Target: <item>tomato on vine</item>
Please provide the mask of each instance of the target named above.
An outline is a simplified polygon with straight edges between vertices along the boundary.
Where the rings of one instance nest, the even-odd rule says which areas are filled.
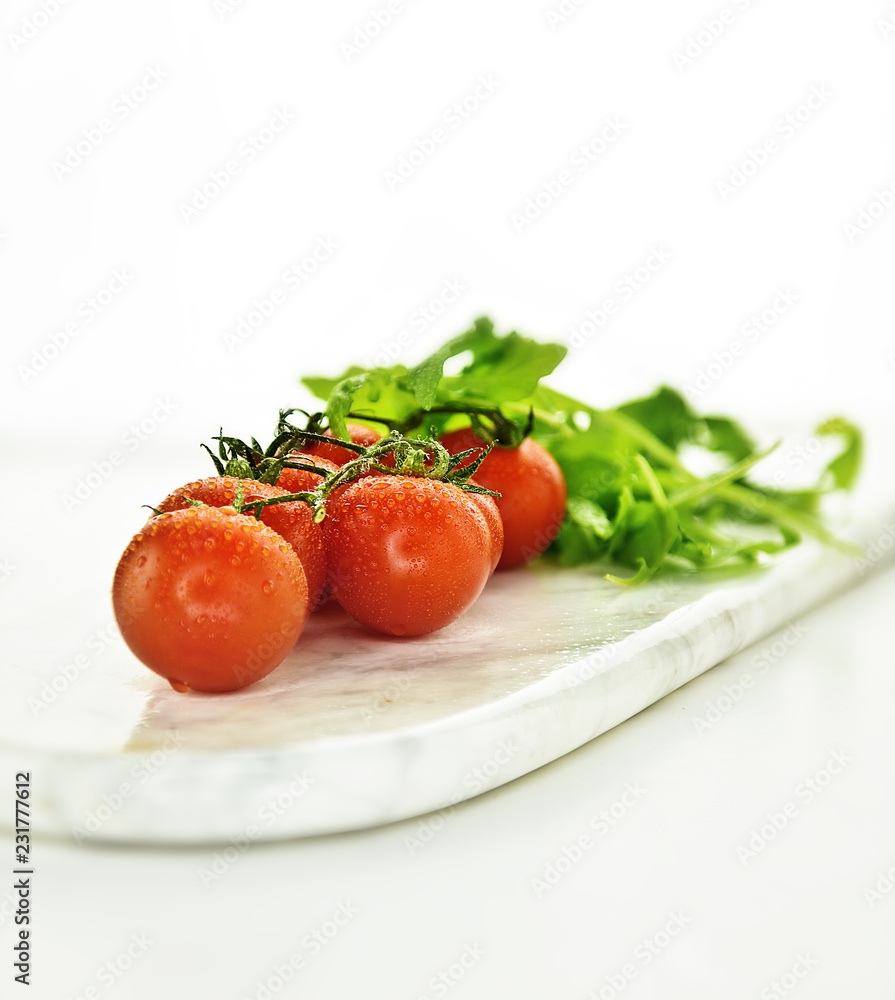
[[[489,528],[491,538],[490,561],[490,570],[489,575],[493,574],[499,563],[504,547],[504,529],[496,499],[486,495],[472,493],[468,495],[478,507],[484,516]]]
[[[309,607],[312,612],[319,601],[324,586],[326,571],[326,560],[323,535],[319,524],[315,523],[312,511],[308,504],[300,500],[263,506],[260,511],[260,520],[279,534],[293,547],[301,562],[307,579]],[[191,499],[216,508],[234,506],[237,491],[241,483],[244,504],[305,491],[307,486],[290,489],[232,476],[216,476],[189,483],[172,492],[156,508],[160,513],[189,508]],[[312,480],[323,478],[300,470],[284,470],[284,474],[289,473]],[[314,489],[317,484],[312,483],[309,489]]]
[[[310,492],[316,489],[321,483],[326,475],[332,475],[341,467],[329,459],[318,456],[308,456],[303,453],[295,452],[290,457],[302,459],[312,457],[313,463],[321,472],[315,473],[306,469],[290,468],[284,468],[278,477],[276,485],[288,493]]]
[[[567,495],[564,477],[556,461],[541,445],[528,436],[517,449],[495,445],[474,474],[474,482],[502,494],[496,502],[503,524],[505,545],[497,568],[504,569],[515,567],[531,561],[543,552],[557,535],[564,519]],[[487,446],[469,427],[447,433],[440,438],[441,444],[452,454]]]
[[[303,568],[293,548],[269,526],[230,507],[201,506],[154,515],[129,543],[116,568],[112,591],[114,614],[123,638],[137,658],[179,691],[222,692],[237,690],[261,679],[281,663],[301,634],[308,612],[308,590]]]
[[[354,619],[376,630],[398,636],[414,636],[438,630],[459,618],[479,596],[490,575],[493,539],[487,520],[474,497],[451,483],[415,476],[387,475],[359,479],[335,490],[328,501],[323,525],[328,561],[328,582],[337,601]]]
[[[338,466],[342,466],[357,457],[358,453],[335,443],[314,441],[298,449],[299,451],[316,459],[325,459],[332,462]],[[349,423],[347,427],[349,441],[366,448],[381,440],[381,435],[376,431],[364,425]],[[331,430],[325,430],[322,435],[326,437],[337,437]]]

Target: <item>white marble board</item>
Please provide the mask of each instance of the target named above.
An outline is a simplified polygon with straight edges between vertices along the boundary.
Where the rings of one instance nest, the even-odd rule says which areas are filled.
[[[479,601],[461,620],[436,634],[401,640],[370,633],[333,608],[315,615],[287,661],[263,682],[229,695],[177,694],[131,656],[114,629],[108,609],[95,606],[106,583],[74,589],[48,641],[55,654],[34,655],[34,613],[24,614],[15,667],[4,672],[0,692],[0,758],[4,773],[31,770],[35,830],[84,842],[241,843],[365,828],[451,806],[547,764],[622,722],[711,667],[843,589],[884,561],[895,540],[895,511],[883,508],[853,520],[848,535],[877,548],[878,561],[863,562],[809,541],[751,573],[666,578],[630,590],[605,582],[594,568],[568,570],[545,564],[494,576]],[[80,666],[58,636],[80,634],[100,613],[107,619],[81,641]]]

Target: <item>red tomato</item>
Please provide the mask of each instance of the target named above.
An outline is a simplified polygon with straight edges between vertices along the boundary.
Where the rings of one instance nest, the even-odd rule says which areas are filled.
[[[260,520],[288,541],[301,561],[308,584],[309,607],[312,611],[320,599],[326,577],[326,559],[323,535],[319,525],[314,523],[312,509],[301,500],[263,507]],[[239,480],[234,477],[210,477],[187,484],[174,491],[157,506],[158,510],[165,512],[188,508],[186,496],[212,507],[225,507],[233,505]],[[269,498],[291,492],[303,492],[299,490],[288,490],[251,480],[242,480],[245,501]]]
[[[324,476],[302,470],[288,468],[283,470],[277,482],[278,486],[289,493],[310,492],[316,489],[322,480]],[[337,472],[340,467],[328,459],[296,452],[292,454],[296,459],[309,461],[328,472]],[[332,602],[332,596],[329,588],[325,581],[325,553],[324,560],[323,583],[315,604],[311,605],[312,612],[318,610],[324,605]]]
[[[285,468],[277,481],[277,486],[289,493],[311,492],[319,486],[324,476],[302,470]],[[306,460],[329,473],[336,472],[340,467],[328,459],[297,452],[290,457],[300,461]]]
[[[322,523],[327,547],[328,581],[338,602],[354,619],[380,632],[401,636],[421,635],[442,628],[462,615],[480,594],[490,574],[492,539],[487,520],[472,495],[442,481],[397,475],[359,479],[335,490],[327,504],[327,515]]]
[[[335,463],[337,466],[341,466],[357,457],[357,453],[338,445],[319,442],[313,442],[299,450],[315,458],[324,458]],[[368,448],[382,437],[377,431],[363,425],[348,423],[347,427],[349,434],[349,439],[355,443]],[[326,430],[324,436],[335,437],[331,430]]]
[[[518,448],[512,449],[496,446],[475,473],[474,482],[502,494],[496,502],[504,527],[504,545],[498,568],[511,568],[530,561],[546,549],[558,532],[563,521],[567,495],[564,477],[558,465],[550,454],[532,438],[526,438]],[[445,434],[440,441],[451,454],[486,446],[470,427]]]
[[[468,493],[467,495],[473,500],[486,518],[491,535],[490,574],[494,573],[502,554],[504,543],[504,530],[502,520],[495,499],[491,497],[481,494]],[[471,482],[477,483],[474,477]]]
[[[282,662],[300,635],[308,612],[307,584],[299,558],[289,544],[270,527],[231,508],[204,507],[173,511],[152,518],[127,546],[116,568],[112,591],[114,612],[121,634],[132,651],[149,669],[166,678],[177,691],[225,692],[239,689],[264,677]]]

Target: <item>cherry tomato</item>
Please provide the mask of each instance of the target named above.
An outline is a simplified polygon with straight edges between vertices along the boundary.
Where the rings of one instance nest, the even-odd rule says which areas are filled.
[[[114,613],[123,638],[138,659],[180,691],[224,692],[239,689],[264,677],[283,661],[300,635],[308,612],[307,585],[301,563],[293,548],[271,528],[249,516],[239,514],[232,508],[203,507],[179,510],[153,517],[127,546],[116,568],[112,591]]]
[[[277,481],[277,486],[289,493],[311,492],[317,488],[323,479],[323,475],[312,473],[304,470],[285,468]],[[341,467],[329,460],[316,455],[312,456],[305,453],[296,452],[291,456],[295,459],[309,461],[326,472],[331,474],[337,471]]]
[[[486,517],[472,495],[442,481],[398,475],[359,479],[335,490],[327,503],[327,515],[322,523],[327,546],[328,578],[333,594],[345,610],[359,622],[378,631],[399,636],[413,636],[435,631],[454,621],[472,605],[489,578],[493,541]]]
[[[323,536],[320,526],[313,521],[313,513],[309,505],[301,501],[292,501],[263,508],[259,519],[288,541],[300,559],[307,579],[310,611],[316,607],[324,586],[326,571],[326,560]],[[158,511],[167,512],[189,507],[186,496],[212,507],[227,507],[233,504],[239,479],[232,477],[209,477],[185,485],[174,491],[157,506]],[[252,480],[242,480],[244,501],[266,499],[289,492],[304,492],[304,487],[290,491]]]
[[[494,573],[502,554],[504,543],[504,530],[502,521],[495,498],[480,494],[469,493],[467,494],[479,508],[485,517],[491,534],[490,571],[489,575]],[[472,478],[471,482],[476,483],[476,479]]]
[[[341,466],[357,457],[357,453],[338,445],[320,442],[312,442],[299,450],[315,458],[324,458],[335,463],[337,466]],[[363,425],[348,423],[347,427],[349,434],[349,439],[355,443],[368,448],[382,437],[377,431]],[[335,437],[331,430],[326,430],[324,436]]]
[[[515,567],[532,560],[547,548],[560,529],[564,517],[567,493],[564,477],[557,463],[545,449],[531,438],[526,438],[518,448],[512,449],[495,446],[474,475],[474,482],[502,494],[496,502],[504,527],[504,546],[497,568],[503,569]],[[447,433],[439,440],[451,454],[485,446],[471,427]]]
[[[278,486],[290,493],[311,492],[318,487],[324,476],[303,470],[287,468],[283,470],[277,482]],[[311,456],[304,453],[295,452],[293,457],[310,462],[329,473],[337,472],[340,467],[330,460],[315,455]],[[324,554],[321,590],[315,602],[311,607],[312,612],[318,610],[324,605],[332,601],[331,593],[328,585],[325,580],[325,552]]]

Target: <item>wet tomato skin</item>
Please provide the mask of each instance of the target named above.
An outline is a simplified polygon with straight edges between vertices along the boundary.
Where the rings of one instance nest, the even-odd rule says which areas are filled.
[[[324,478],[322,474],[318,474],[299,469],[284,468],[279,477],[276,485],[288,493],[311,492],[317,488]],[[312,456],[305,453],[296,452],[292,454],[291,458],[312,464],[329,474],[337,472],[340,466],[329,460],[316,455]]]
[[[326,541],[329,585],[341,606],[359,622],[375,630],[397,636],[421,635],[441,628],[458,619],[478,597],[490,575],[492,541],[487,519],[470,495],[442,481],[398,475],[362,478],[337,489],[327,502],[327,515],[322,524]]]
[[[288,493],[313,492],[323,480],[324,475],[297,469],[284,468],[276,484]],[[321,559],[322,568],[314,577],[314,589],[309,586],[312,602],[310,606],[312,613],[331,601],[331,594],[326,584],[325,565],[326,561],[322,530],[319,525],[314,524],[320,534],[322,554]],[[340,467],[328,459],[296,452],[291,457],[311,463],[329,474],[338,472]]]
[[[470,497],[483,514],[487,522],[491,536],[491,545],[490,556],[491,562],[489,575],[493,573],[497,567],[503,551],[504,543],[504,533],[503,524],[495,498],[482,494],[469,493],[465,495]],[[475,485],[476,481],[474,477],[471,481]]]
[[[315,458],[323,458],[341,466],[357,457],[357,453],[338,445],[315,441],[300,449],[300,451]],[[377,431],[363,425],[348,423],[347,428],[351,441],[364,447],[368,447],[380,440],[381,436]],[[328,437],[335,437],[332,431],[328,430],[323,433]]]
[[[293,548],[301,561],[307,579],[310,611],[317,605],[325,582],[326,560],[323,535],[319,525],[314,523],[312,509],[301,500],[268,506],[262,510],[260,520],[282,536]],[[212,507],[229,507],[234,501],[238,484],[242,482],[245,503],[257,499],[265,499],[291,492],[303,492],[305,488],[289,490],[251,480],[240,480],[235,477],[210,477],[187,484],[169,494],[156,508],[163,513],[189,507],[186,496]]]
[[[545,449],[531,438],[526,438],[518,448],[512,449],[495,446],[474,475],[474,482],[502,494],[496,502],[504,527],[504,545],[498,569],[512,568],[531,561],[547,548],[560,529],[564,517],[567,494],[564,477],[557,463]],[[452,455],[471,448],[486,447],[470,427],[445,434],[439,440]]]
[[[282,662],[300,635],[307,616],[307,585],[301,563],[293,548],[271,528],[230,508],[202,507],[164,513],[151,519],[127,546],[116,568],[112,591],[114,613],[123,638],[138,659],[181,691],[222,692],[237,690],[263,678]]]

